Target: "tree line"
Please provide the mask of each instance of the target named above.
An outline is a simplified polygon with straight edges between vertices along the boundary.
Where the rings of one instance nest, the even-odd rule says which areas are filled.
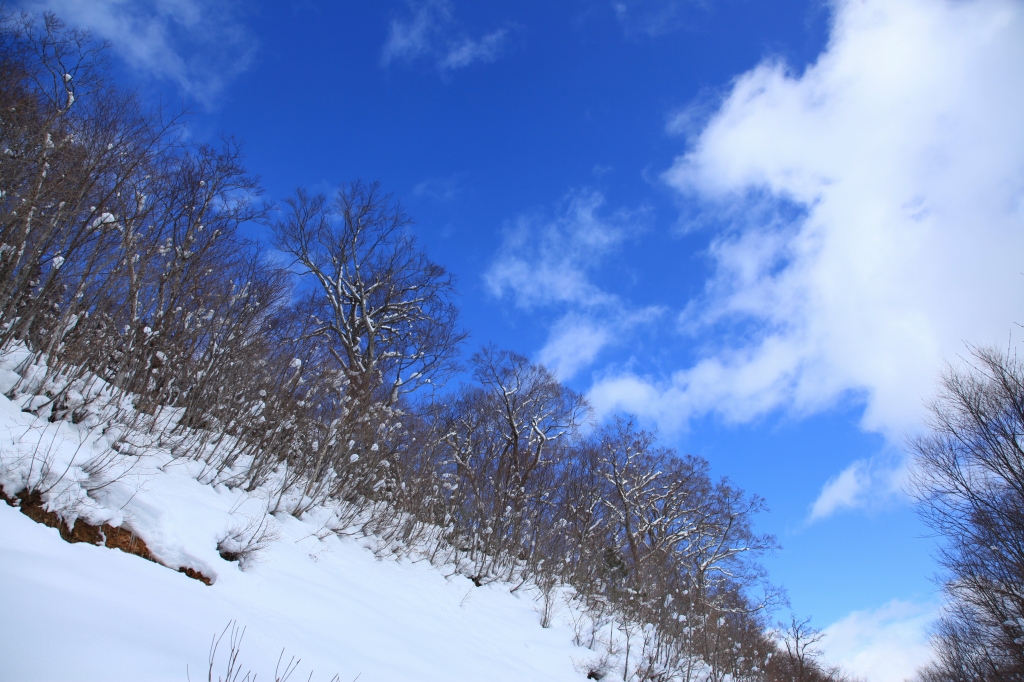
[[[757,557],[776,548],[775,538],[754,532],[753,518],[765,508],[763,500],[711,476],[707,461],[665,448],[626,417],[593,428],[585,398],[557,381],[548,370],[516,352],[485,345],[462,364],[465,333],[460,327],[453,276],[419,247],[402,206],[376,183],[350,182],[329,196],[297,190],[279,209],[262,200],[259,180],[245,169],[240,143],[227,136],[215,144],[189,142],[180,115],[154,108],[110,81],[103,46],[51,15],[7,14],[0,23],[0,348],[28,350],[8,395],[42,417],[85,424],[116,407],[118,419],[152,431],[178,457],[204,462],[206,480],[272,493],[270,512],[300,515],[321,505],[337,507],[333,532],[365,531],[399,544],[426,548],[438,563],[454,564],[478,585],[498,580],[540,591],[545,626],[559,588],[567,585],[589,619],[576,627],[577,644],[596,647],[607,625],[625,632],[625,680],[825,680],[843,677],[819,664],[813,646],[819,634],[795,619],[781,639],[769,618],[782,595],[769,584]],[[252,225],[270,226],[273,250],[242,235]],[[467,379],[455,387],[449,380],[464,368]]]

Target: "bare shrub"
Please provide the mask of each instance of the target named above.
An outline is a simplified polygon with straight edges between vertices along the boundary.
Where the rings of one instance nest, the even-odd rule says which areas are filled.
[[[217,543],[217,548],[220,555],[224,560],[239,563],[239,567],[243,569],[249,568],[260,561],[262,553],[272,544],[280,539],[280,535],[277,529],[272,526],[273,521],[268,514],[258,518],[250,518],[243,524],[236,525],[227,530]]]
[[[239,660],[242,642],[246,628],[239,628],[235,620],[231,620],[219,635],[213,635],[208,658],[207,675],[207,682],[256,682],[257,675],[249,671],[242,672],[242,666]],[[287,682],[295,672],[302,660],[291,656],[287,663],[283,660],[286,651],[282,648],[274,673],[274,682]],[[217,653],[224,636],[229,635],[227,656],[224,664],[225,673],[215,675]],[[336,674],[329,682],[339,682],[340,676]],[[187,668],[187,680],[191,679]],[[308,679],[312,680],[312,670]]]
[[[536,583],[539,594],[539,599],[540,603],[539,607],[540,623],[542,628],[549,628],[556,610],[559,584],[558,577],[552,573],[543,572],[538,575],[536,579]]]
[[[601,680],[605,678],[612,669],[611,656],[606,652],[604,652],[588,660],[584,659],[577,660],[573,658],[574,670],[589,680]]]

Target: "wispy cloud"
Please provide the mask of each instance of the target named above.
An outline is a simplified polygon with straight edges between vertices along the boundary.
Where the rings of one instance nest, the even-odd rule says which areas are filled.
[[[666,123],[666,129],[669,133],[683,138],[688,142],[695,142],[722,105],[725,98],[729,93],[720,89],[705,87],[685,105],[672,111]]]
[[[603,211],[604,195],[595,191],[571,192],[563,201],[556,216],[549,221],[539,216],[523,215],[506,227],[503,244],[495,260],[485,274],[485,280],[493,295],[511,294],[519,307],[526,308],[559,302],[587,306],[592,306],[608,302],[611,296],[591,282],[590,273],[598,267],[612,250],[636,234],[639,216],[636,212],[620,211],[608,215]]]
[[[700,8],[707,4],[707,0],[618,0],[611,3],[613,11],[627,33],[638,33],[654,36],[664,35],[685,26],[688,19],[688,13],[695,8]]]
[[[561,378],[569,378],[594,362],[599,352],[610,343],[613,331],[610,327],[586,315],[571,312],[561,317],[551,330],[547,342],[538,355],[538,360]]]
[[[539,360],[550,368],[562,379],[568,379],[592,363],[604,347],[628,338],[630,331],[660,316],[663,311],[657,306],[637,307],[596,284],[592,275],[614,251],[643,230],[646,210],[604,211],[604,195],[595,191],[579,191],[567,195],[553,220],[525,214],[506,227],[503,245],[484,276],[487,287],[495,297],[509,296],[523,311],[544,308],[559,311],[560,316],[550,329],[548,341],[539,353]]]
[[[449,47],[447,53],[438,63],[439,68],[446,69],[457,69],[465,67],[475,62],[492,63],[499,55],[504,45],[508,30],[503,28],[486,35],[477,40],[467,38],[463,38]]]
[[[418,197],[425,197],[439,201],[450,201],[456,198],[462,191],[460,180],[458,174],[452,176],[428,178],[416,184],[413,190],[413,194]]]
[[[229,82],[249,67],[258,44],[241,19],[242,12],[235,0],[92,0],[28,0],[21,5],[31,11],[51,10],[71,25],[91,31],[94,36],[110,41],[114,52],[133,68],[145,74],[177,84],[186,95],[207,106],[211,105]]]
[[[396,61],[409,61],[430,54],[434,48],[434,44],[443,28],[453,22],[451,4],[445,0],[427,0],[417,4],[410,3],[411,14],[402,18],[396,18],[391,21],[389,34],[382,51],[382,63],[386,66]]]
[[[939,608],[937,604],[894,600],[878,608],[853,612],[825,629],[825,636],[821,645],[828,663],[841,665],[846,672],[872,682],[901,682],[912,677],[915,671],[931,659],[926,633],[929,623],[936,617]]]
[[[855,509],[879,509],[903,499],[903,492],[908,473],[906,460],[897,452],[888,450],[873,457],[854,461],[841,472],[825,483],[818,497],[811,506],[807,521],[811,523],[824,519],[840,511]]]
[[[455,19],[452,4],[449,0],[424,0],[418,3],[410,0],[408,13],[391,21],[388,38],[382,50],[381,63],[386,67],[397,62],[410,62],[421,59],[431,60],[439,70],[445,71],[461,69],[478,62],[486,63],[495,61],[505,48],[510,29],[505,26],[477,38],[471,38],[463,33]]]
[[[922,423],[924,400],[932,393],[942,360],[960,354],[964,343],[1005,343],[1024,309],[1021,258],[1024,248],[1024,29],[1024,5],[1008,0],[936,3],[919,0],[841,0],[835,3],[831,39],[816,63],[797,74],[778,61],[767,61],[737,78],[728,95],[663,178],[691,206],[699,207],[706,222],[730,225],[715,235],[708,253],[715,270],[702,295],[680,317],[681,328],[709,349],[695,362],[664,377],[612,372],[596,384],[590,394],[598,409],[632,411],[657,420],[663,429],[680,428],[694,417],[711,413],[739,423],[779,410],[800,416],[823,411],[850,400],[864,404],[861,426],[897,445]],[[872,506],[887,498],[901,465],[884,460],[853,463],[825,486],[811,513],[817,519],[843,508]]]

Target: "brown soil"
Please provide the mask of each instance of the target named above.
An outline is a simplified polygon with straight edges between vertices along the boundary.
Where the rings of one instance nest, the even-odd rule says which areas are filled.
[[[116,549],[135,555],[160,565],[164,565],[153,556],[143,540],[127,527],[115,527],[108,524],[92,525],[80,518],[76,519],[71,529],[57,513],[45,510],[40,494],[36,492],[30,494],[23,491],[10,498],[0,487],[0,497],[9,505],[20,509],[22,513],[37,522],[56,529],[64,540],[70,543],[84,542]],[[180,566],[177,571],[208,585],[213,584],[211,579],[195,569]]]
[[[184,574],[189,577],[202,582],[207,585],[212,585],[212,580],[200,572],[188,567],[178,567],[178,572]]]

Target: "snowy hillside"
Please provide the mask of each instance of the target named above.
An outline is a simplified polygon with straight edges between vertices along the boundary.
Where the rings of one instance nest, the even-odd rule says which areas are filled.
[[[246,573],[223,565],[212,588],[152,563],[106,548],[63,542],[56,533],[6,506],[0,509],[0,575],[8,617],[0,628],[5,651],[0,662],[3,679],[12,681],[49,680],[185,680],[187,664],[193,680],[204,678],[211,635],[220,632],[231,618],[246,626],[240,660],[266,680],[282,648],[301,659],[301,678],[315,669],[314,679],[328,680],[336,672],[344,679],[377,680],[579,680],[572,661],[593,653],[571,646],[572,631],[563,626],[541,629],[531,600],[510,595],[500,584],[477,588],[466,578],[445,576],[425,563],[379,561],[356,542],[310,537],[315,524],[284,519],[282,539],[268,551],[265,563]],[[176,475],[161,490],[181,504],[196,504],[188,514],[165,514],[166,531],[197,543],[208,537],[213,520],[225,518],[231,495],[189,493]]]
[[[135,447],[132,454],[110,457],[112,441],[139,443],[150,434],[126,434],[92,424],[53,423],[22,411],[20,406],[0,396],[0,448],[3,483],[9,498],[31,478],[38,482],[42,465],[48,506],[95,523],[130,527],[160,564],[111,548],[63,541],[57,529],[36,522],[9,504],[0,504],[0,586],[6,616],[0,626],[0,678],[9,681],[186,681],[206,679],[211,639],[233,621],[245,629],[239,660],[241,669],[271,680],[280,654],[302,660],[293,679],[329,680],[336,674],[343,680],[584,680],[584,662],[599,658],[596,652],[573,645],[574,631],[567,608],[545,629],[529,585],[514,593],[502,582],[476,587],[471,580],[412,556],[395,558],[394,550],[372,537],[331,533],[332,513],[322,507],[298,519],[285,514],[269,515],[264,497],[200,482],[204,474],[202,464],[173,458],[166,449]],[[238,538],[259,535],[268,545],[240,566],[219,556],[234,529]],[[220,644],[213,680],[226,671],[230,632]],[[212,580],[210,586],[169,568],[191,568]],[[4,371],[5,391],[17,377]],[[94,467],[97,460],[108,463],[102,474]],[[92,485],[102,475],[107,485]]]

